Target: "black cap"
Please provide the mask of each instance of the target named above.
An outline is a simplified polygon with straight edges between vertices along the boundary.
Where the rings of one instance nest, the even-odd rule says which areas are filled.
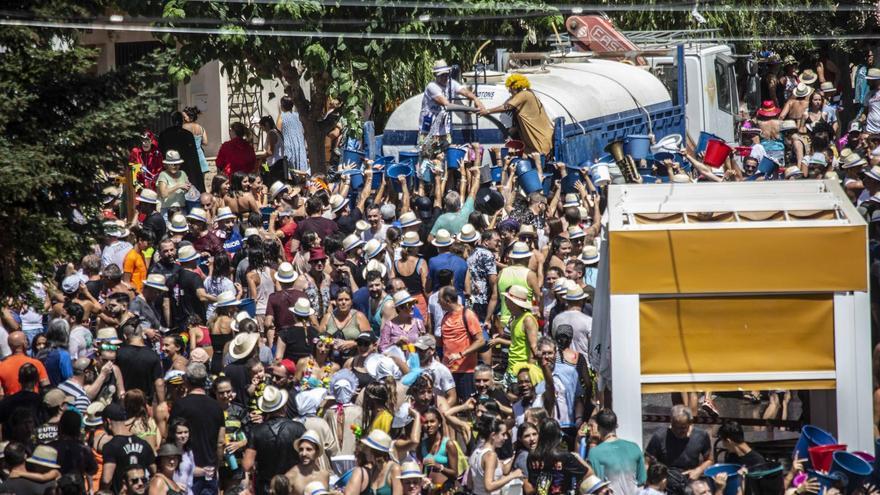
[[[567,324],[563,324],[558,326],[553,333],[555,338],[559,339],[558,338],[562,336],[566,336],[570,339],[573,339],[573,327]]]
[[[120,405],[116,403],[111,403],[105,407],[101,414],[104,419],[112,421],[124,421],[127,419],[127,415],[125,409]]]
[[[359,343],[363,342],[364,343],[371,343],[377,340],[375,336],[370,332],[363,332],[356,337],[355,341]]]

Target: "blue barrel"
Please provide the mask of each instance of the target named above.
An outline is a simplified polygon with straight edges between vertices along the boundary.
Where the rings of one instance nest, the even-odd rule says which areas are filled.
[[[393,164],[386,168],[386,175],[397,193],[402,193],[402,188],[397,177],[403,176],[407,178],[407,184],[410,189],[412,188],[411,180],[413,173],[412,167],[408,164]]]
[[[824,445],[833,445],[838,443],[834,436],[818,427],[811,425],[804,425],[797,443],[793,454],[795,457],[803,460],[805,465],[809,465],[809,447]]]
[[[645,158],[647,158],[650,153],[650,137],[646,135],[628,135],[624,141],[624,150],[626,154],[631,156],[635,160],[639,160]]]
[[[725,495],[737,495],[741,481],[741,476],[738,472],[742,466],[734,464],[716,464],[709,467],[704,471],[704,475],[709,478],[713,488],[713,493],[715,490],[714,481],[714,477],[719,474],[726,473],[728,476],[727,481],[723,493]]]
[[[561,179],[561,184],[562,194],[576,193],[577,191],[575,184],[579,181],[584,181],[581,172],[582,168],[580,167],[567,166],[566,169],[567,175]]]
[[[500,184],[502,180],[503,167],[497,166],[491,166],[490,171],[492,180],[497,184]]]
[[[699,138],[696,146],[695,153],[698,154],[705,152],[706,148],[708,144],[709,140],[715,139],[724,142],[723,139],[713,134],[703,131],[699,134]]]
[[[538,175],[537,171],[532,164],[530,160],[526,159],[518,159],[516,162],[516,174],[519,182],[524,191],[528,194],[535,192],[541,191],[543,187],[541,179]]]
[[[342,172],[342,175],[350,176],[350,186],[351,190],[359,190],[363,188],[365,182],[363,172],[359,169],[350,169]]]
[[[842,451],[837,451],[832,454],[832,462],[829,474],[833,476],[838,473],[844,474],[847,481],[847,492],[850,493],[862,485],[862,483],[870,477],[873,471],[872,465],[860,457],[850,452]]]
[[[466,159],[467,155],[467,148],[460,146],[450,146],[446,152],[446,163],[448,169],[457,169],[460,167],[461,161]]]
[[[414,167],[418,162],[420,158],[420,152],[417,150],[407,150],[405,151],[399,151],[398,156],[398,163],[403,164],[409,164]],[[385,158],[391,158],[390,156]]]
[[[351,149],[344,149],[342,155],[340,164],[345,165],[349,165],[353,164],[359,167],[365,157],[365,153],[357,150]]]
[[[276,209],[272,206],[265,206],[261,208],[261,216],[264,228],[268,229],[269,225],[268,225],[271,214]]]
[[[255,317],[256,313],[256,301],[251,298],[240,299],[239,309],[248,313],[251,317]]]

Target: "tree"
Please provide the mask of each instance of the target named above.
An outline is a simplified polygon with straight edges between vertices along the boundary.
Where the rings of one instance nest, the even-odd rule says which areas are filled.
[[[107,173],[119,173],[128,160],[128,150],[139,142],[147,120],[170,107],[167,97],[169,78],[161,75],[165,62],[160,58],[101,75],[93,74],[96,52],[78,44],[75,32],[5,27],[0,32],[0,227],[0,297],[17,297],[30,294],[29,288],[38,277],[51,278],[59,262],[77,260],[101,234],[100,207],[101,189],[109,183]],[[47,2],[22,1],[9,8],[43,15],[73,17],[97,14],[106,6],[101,2],[57,1]]]
[[[324,172],[324,138],[340,116],[355,133],[363,119],[377,120],[380,124],[402,99],[422,91],[430,78],[430,69],[435,58],[446,57],[450,62],[457,61],[467,69],[482,36],[505,39],[499,46],[522,48],[539,24],[555,20],[561,27],[561,18],[548,17],[545,6],[538,0],[507,2],[492,0],[468,0],[457,2],[437,17],[436,11],[410,7],[400,8],[385,2],[353,7],[350,2],[333,2],[310,0],[277,3],[208,1],[188,2],[177,0],[121,0],[120,4],[128,13],[160,17],[182,27],[206,18],[218,20],[216,26],[230,31],[219,34],[173,34],[166,39],[177,46],[173,72],[184,79],[210,60],[220,60],[234,80],[256,86],[261,78],[276,78],[284,80],[303,125],[313,172]],[[256,28],[271,31],[293,30],[315,34],[308,37],[267,36],[248,36],[244,30]],[[333,100],[339,101],[339,108],[326,118]],[[342,36],[326,37],[327,33],[346,33]],[[395,39],[391,36],[412,37],[408,39]],[[474,14],[488,14],[484,20]]]

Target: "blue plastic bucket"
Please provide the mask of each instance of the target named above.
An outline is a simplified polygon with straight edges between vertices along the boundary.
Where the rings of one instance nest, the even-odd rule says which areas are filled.
[[[418,162],[420,158],[420,152],[416,150],[408,150],[406,151],[399,151],[398,156],[398,163],[403,164],[409,164],[414,167]],[[391,158],[390,156],[386,158]]]
[[[401,164],[399,163],[388,166],[386,170],[386,174],[393,187],[396,192],[401,193],[402,191],[402,187],[398,179],[401,175],[407,178],[407,184],[410,189],[412,187],[411,180],[413,173],[412,167],[408,164]]]
[[[714,477],[719,474],[726,473],[728,476],[727,481],[723,493],[725,495],[737,495],[741,481],[741,476],[738,472],[742,466],[734,464],[716,464],[709,467],[704,471],[704,475],[709,478],[713,487],[713,492],[715,491],[714,482]]]
[[[498,166],[490,167],[491,178],[496,184],[500,184],[502,180],[503,167]]]
[[[566,176],[561,179],[561,184],[562,194],[576,193],[577,191],[575,184],[579,181],[583,181],[583,178],[580,172],[583,170],[579,167],[566,167]]]
[[[624,141],[624,149],[625,153],[631,156],[635,160],[639,160],[645,158],[647,158],[650,153],[650,137],[646,135],[628,135]]]
[[[362,162],[366,154],[358,150],[348,149],[344,149],[342,155],[340,164],[349,166],[353,164],[359,167]]]
[[[265,229],[268,229],[268,225],[271,214],[276,209],[272,206],[265,206],[261,208],[261,216],[263,225]]]
[[[537,171],[533,166],[530,160],[526,159],[518,159],[516,162],[516,174],[520,184],[524,191],[528,194],[535,192],[541,191],[543,187],[541,179],[538,175]]]
[[[778,166],[776,162],[765,155],[759,163],[757,171],[759,175],[773,175],[777,172]]]
[[[372,188],[375,192],[380,187],[383,175],[385,170],[389,165],[394,163],[394,157],[390,156],[383,156],[374,160],[372,182]]]
[[[847,482],[847,492],[851,492],[862,485],[862,483],[873,473],[873,468],[870,463],[858,456],[850,452],[842,451],[833,452],[831,468],[829,474],[841,473],[846,476]]]
[[[459,169],[460,167],[461,161],[466,159],[467,155],[467,148],[458,146],[450,146],[446,152],[446,163],[448,169]]]
[[[828,474],[817,471],[810,469],[806,470],[808,480],[810,478],[815,478],[818,483],[819,483],[821,488],[820,493],[823,493],[834,485],[834,483],[840,480],[840,474],[836,473],[832,474]]]
[[[256,301],[251,298],[240,299],[239,309],[248,313],[251,317],[255,317],[256,313]]]
[[[350,169],[342,172],[342,175],[350,176],[350,188],[353,190],[359,190],[363,188],[365,182],[363,172],[359,169]]]
[[[795,447],[793,454],[796,457],[803,460],[805,465],[809,465],[809,447],[824,445],[833,445],[838,443],[834,436],[818,427],[811,425],[806,425],[802,427],[801,434]]]
[[[708,142],[712,139],[719,140],[723,142],[724,140],[717,136],[713,134],[704,131],[700,133],[699,137],[695,151],[698,154],[705,152]]]
[[[553,185],[554,179],[554,172],[545,172],[542,179],[542,189],[545,196],[550,197]]]

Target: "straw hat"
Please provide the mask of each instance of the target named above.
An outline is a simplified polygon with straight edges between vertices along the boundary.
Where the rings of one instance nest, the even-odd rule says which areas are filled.
[[[691,183],[691,179],[687,174],[681,173],[675,173],[671,178],[671,182],[676,183]]]
[[[114,221],[104,222],[104,229],[107,235],[111,237],[120,238],[125,238],[129,236],[130,232],[126,227],[125,222],[121,220]]]
[[[525,242],[518,241],[513,244],[513,248],[509,254],[510,259],[518,259],[527,258],[532,256],[532,252],[528,246]]]
[[[184,162],[180,155],[178,151],[174,150],[168,150],[165,155],[163,160],[163,164],[180,164]]]
[[[401,480],[406,479],[422,479],[425,477],[422,473],[418,462],[409,461],[401,464],[400,469],[400,475],[396,478]]]
[[[528,236],[536,238],[537,236],[534,226],[530,224],[522,224],[518,232],[518,236]]]
[[[480,237],[473,225],[468,223],[463,226],[461,230],[457,236],[458,242],[468,243],[472,243],[477,241]]]
[[[270,186],[269,191],[270,199],[273,200],[280,194],[285,191],[289,190],[287,185],[280,181],[276,181]]]
[[[801,81],[792,92],[792,96],[796,98],[804,98],[812,94],[814,90],[812,87]]]
[[[367,222],[363,220],[358,220],[355,225],[357,231],[362,232],[369,230],[370,226],[371,225]]]
[[[140,192],[136,200],[143,203],[152,204],[158,204],[158,196],[155,190],[144,188]]]
[[[298,277],[298,274],[291,263],[287,262],[284,262],[279,265],[274,277],[277,282],[284,283],[292,283],[296,281]]]
[[[344,238],[342,245],[343,249],[346,253],[364,244],[364,242],[359,236],[355,234],[351,234]]]
[[[215,221],[220,222],[218,221],[223,221],[229,219],[235,219],[236,215],[231,211],[231,208],[225,206],[218,208],[216,218],[215,216]]]
[[[846,155],[841,152],[841,167],[845,169],[859,167],[861,167],[867,164],[867,161],[855,152],[852,152]],[[848,148],[843,149],[848,151]]]
[[[100,426],[104,423],[101,414],[106,405],[103,401],[94,401],[86,408],[86,413],[83,419],[85,426],[95,427]]]
[[[577,207],[580,205],[580,201],[578,195],[573,193],[569,193],[564,196],[563,208],[567,208],[572,207]]]
[[[186,245],[178,249],[177,253],[178,257],[178,262],[183,263],[192,261],[196,260],[199,256],[199,254],[192,245]]]
[[[576,301],[586,299],[587,295],[580,286],[575,284],[569,287],[568,287],[566,292],[563,296],[563,299],[570,301]]]
[[[252,236],[259,236],[260,234],[260,230],[255,227],[249,227],[245,229],[244,234],[244,238],[248,238]]]
[[[32,456],[27,458],[27,462],[33,464],[54,469],[60,469],[60,466],[57,462],[58,453],[56,449],[47,445],[38,445],[34,450]]]
[[[304,488],[303,495],[327,495],[330,493],[321,481],[316,480],[308,483]]]
[[[315,313],[308,298],[299,297],[296,301],[294,305],[290,310],[296,315],[302,317],[308,317],[314,315]]]
[[[508,289],[504,296],[509,302],[518,306],[524,309],[531,309],[532,305],[528,293],[528,289],[519,285],[511,285]]]
[[[257,404],[260,411],[264,413],[269,413],[277,411],[284,407],[288,401],[289,395],[287,391],[283,389],[280,389],[272,385],[268,385],[264,388],[262,396],[258,399]]]
[[[204,209],[196,207],[192,209],[186,216],[187,219],[202,222],[207,224],[207,214]]]
[[[415,298],[406,290],[401,290],[393,293],[393,298],[394,306],[397,307],[409,303],[414,302]]]
[[[404,233],[402,237],[401,246],[404,247],[419,247],[423,245],[418,233],[414,231]]]
[[[366,242],[364,249],[365,257],[368,261],[378,256],[383,250],[384,252],[386,245],[378,239],[374,238]]]
[[[866,74],[866,80],[880,80],[880,68],[869,68]]]
[[[561,295],[567,292],[570,280],[564,277],[559,277],[554,283],[552,289],[553,293]]]
[[[582,206],[578,206],[578,210],[579,218],[583,220],[589,218],[589,211],[586,207]]]
[[[775,117],[779,115],[781,111],[775,104],[772,100],[764,100],[761,105],[760,109],[757,111],[757,115],[761,117]]]
[[[452,236],[448,230],[444,229],[439,229],[431,242],[431,244],[437,247],[445,247],[449,246],[453,244],[453,240]]]
[[[122,342],[119,338],[116,329],[111,327],[105,327],[97,330],[96,334],[95,341],[101,343],[119,344]]]
[[[104,204],[108,204],[112,202],[121,198],[122,193],[117,187],[113,186],[109,186],[102,189],[103,201]]]
[[[173,457],[177,456],[180,457],[184,454],[179,447],[172,443],[163,443],[156,454],[156,458],[169,457]]]
[[[384,263],[379,262],[378,260],[372,259],[367,264],[362,273],[365,278],[367,273],[371,271],[379,271],[384,279],[387,271],[387,268]]]
[[[175,233],[183,233],[188,231],[188,224],[185,217],[180,213],[174,215],[171,219],[169,230]]]
[[[422,223],[412,211],[408,211],[400,215],[399,220],[402,228],[418,225]]]
[[[783,65],[799,65],[799,63],[793,55],[786,55],[783,60]]]
[[[220,308],[240,305],[241,301],[237,299],[234,291],[229,290],[222,292],[217,296],[217,300],[215,304],[215,308]]]
[[[168,288],[166,282],[166,278],[163,274],[153,273],[149,274],[143,283],[143,285],[163,292],[167,292]]]
[[[795,165],[793,165],[786,168],[784,172],[784,178],[786,179],[802,177],[803,174],[800,168]]]
[[[661,139],[655,144],[650,147],[652,153],[655,154],[664,152],[669,153],[676,153],[680,150],[683,137],[681,134],[670,134]]]
[[[452,68],[448,66],[447,62],[443,59],[437,59],[433,64],[432,71],[434,75],[446,74],[451,72]]]
[[[333,194],[335,195],[330,196],[329,201],[330,208],[333,213],[335,213],[339,211],[349,204],[349,200],[338,194]]]
[[[229,347],[229,353],[233,360],[238,360],[250,355],[256,345],[260,337],[258,333],[240,333],[234,337]]]
[[[389,453],[392,445],[392,438],[382,430],[374,429],[369,432],[368,436],[360,440],[361,443],[374,450],[385,453]]]
[[[822,152],[818,152],[813,154],[808,158],[807,163],[810,165],[816,165],[827,166],[827,158]]]
[[[585,237],[586,234],[581,227],[574,225],[576,226],[569,226],[567,230],[569,240],[573,240],[579,238]]]
[[[798,127],[797,123],[793,120],[783,120],[780,125],[780,132],[797,131]]]
[[[600,254],[599,250],[595,245],[591,244],[586,244],[583,248],[579,259],[587,265],[597,264],[600,260]]]
[[[579,489],[579,493],[585,495],[591,495],[610,485],[609,481],[600,479],[600,478],[594,475],[590,475],[581,482]]]
[[[804,69],[799,76],[800,82],[807,85],[812,85],[818,80],[818,76],[814,70],[810,69]]]
[[[311,442],[315,447],[317,451],[316,459],[324,455],[324,450],[322,441],[321,441],[318,433],[313,430],[307,430],[300,438],[294,441],[294,447],[297,451],[303,441]]]
[[[827,81],[820,84],[820,88],[818,89],[824,93],[833,93],[837,91],[837,90],[833,83],[829,81]]]

